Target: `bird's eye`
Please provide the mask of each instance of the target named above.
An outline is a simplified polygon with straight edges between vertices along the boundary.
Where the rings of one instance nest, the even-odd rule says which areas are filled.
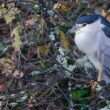
[[[83,27],[87,25],[85,22],[82,26],[83,26]]]

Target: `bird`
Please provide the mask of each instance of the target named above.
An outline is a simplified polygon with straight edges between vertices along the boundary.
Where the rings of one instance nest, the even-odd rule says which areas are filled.
[[[97,78],[97,82],[105,81],[106,84],[109,84],[110,82],[110,22],[104,17],[99,14],[95,13],[85,16],[83,16],[77,19],[76,21],[76,25],[71,28],[68,32],[69,33],[70,33],[74,32],[75,34],[74,41],[76,45],[79,49],[81,51],[86,54],[88,58],[91,62],[98,72]]]

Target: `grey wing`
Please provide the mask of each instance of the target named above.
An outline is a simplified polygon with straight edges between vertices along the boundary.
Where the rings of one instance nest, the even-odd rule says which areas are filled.
[[[107,30],[106,32],[100,33],[98,34],[99,38],[99,48],[97,52],[97,56],[98,58],[101,62],[103,68],[102,81],[103,79],[106,83],[110,83],[110,36],[109,38],[106,36],[109,32],[110,34],[110,29],[109,31]]]
[[[99,32],[98,34],[99,40],[99,44],[100,48],[105,54],[110,55],[110,27],[105,26],[102,28],[102,32]]]
[[[106,27],[103,27],[102,29],[105,34],[109,39],[110,37],[110,28]]]
[[[102,73],[103,71],[102,76],[102,81],[103,79],[106,83],[110,83],[110,56],[105,54],[102,54],[101,58],[102,56],[102,64],[103,68],[102,68],[103,70]]]

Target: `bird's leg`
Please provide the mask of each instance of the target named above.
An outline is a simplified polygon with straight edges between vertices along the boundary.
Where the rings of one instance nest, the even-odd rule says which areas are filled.
[[[92,88],[92,92],[93,90],[94,92],[97,85],[99,81],[100,83],[102,76],[102,69],[101,67],[98,73],[97,81],[95,81],[92,83],[92,87],[91,90]]]
[[[100,82],[102,77],[102,66],[99,71],[97,81]]]
[[[97,84],[98,82],[96,81],[92,81],[92,85],[91,88],[92,92],[94,92]]]

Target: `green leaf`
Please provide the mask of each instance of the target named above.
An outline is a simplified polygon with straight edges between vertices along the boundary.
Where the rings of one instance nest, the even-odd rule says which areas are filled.
[[[83,97],[89,94],[89,91],[88,90],[80,89],[75,89],[77,90],[73,90],[71,94],[72,101],[73,100],[78,100]]]

